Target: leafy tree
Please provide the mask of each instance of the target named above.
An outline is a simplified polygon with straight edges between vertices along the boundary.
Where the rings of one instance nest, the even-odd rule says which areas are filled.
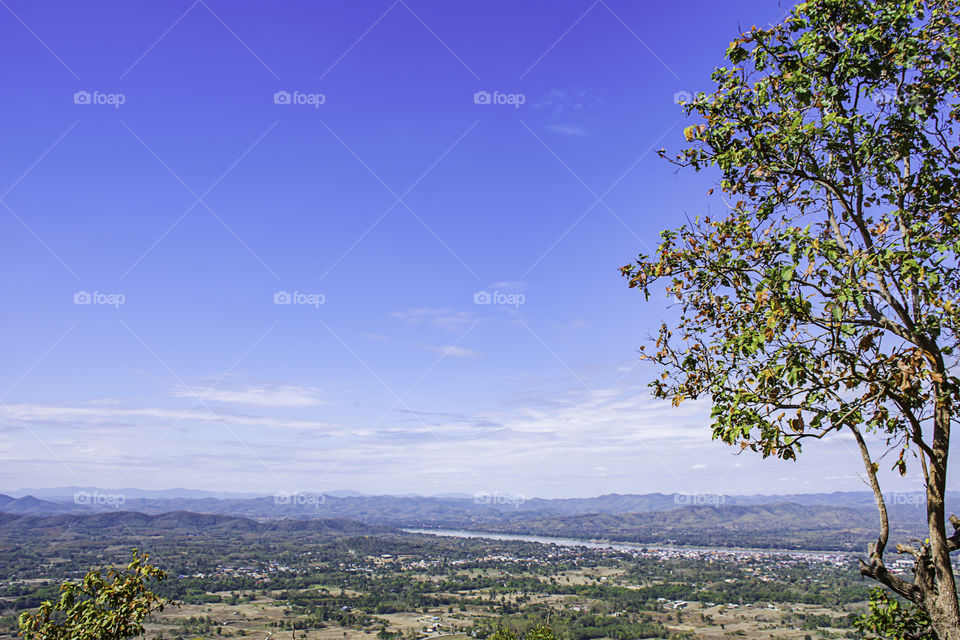
[[[494,633],[489,636],[488,640],[517,640],[517,634],[510,629],[501,627],[497,629]]]
[[[141,554],[134,548],[132,560],[123,571],[110,570],[105,579],[99,570],[90,571],[80,583],[66,582],[61,585],[59,598],[56,602],[46,601],[41,604],[36,614],[22,613],[19,619],[20,632],[25,640],[124,640],[143,634],[142,622],[152,611],[162,611],[170,601],[156,595],[149,588],[150,581],[161,582],[166,576],[162,570],[147,564],[148,554]]]
[[[868,613],[858,617],[854,622],[854,626],[866,637],[887,637],[897,640],[921,640],[931,637],[929,619],[926,613],[911,604],[905,607],[882,588],[876,588],[871,591]]]
[[[551,628],[543,625],[539,625],[530,630],[524,637],[524,640],[556,640],[556,636]]]
[[[859,569],[925,611],[938,638],[960,639],[960,611],[949,554],[960,547],[960,521],[951,516],[954,533],[946,535],[944,497],[951,429],[959,418],[960,382],[956,375],[960,318],[960,153],[956,128],[960,110],[960,9],[957,0],[812,0],[798,3],[781,23],[745,32],[727,48],[728,65],[714,70],[715,92],[698,94],[684,109],[698,121],[683,132],[688,144],[672,162],[696,170],[719,170],[723,204],[719,214],[699,217],[664,233],[656,254],[621,268],[630,285],[647,294],[658,280],[678,303],[679,318],[661,329],[647,356],[663,375],[652,383],[655,395],[674,401],[710,397],[714,438],[784,460],[796,458],[804,441],[846,432],[856,440],[879,510],[879,535]],[[890,523],[877,476],[879,460],[867,447],[875,438],[895,453],[894,468],[903,474],[916,463],[925,481],[928,541],[896,548],[915,557],[915,576],[912,582],[891,574],[883,564]]]

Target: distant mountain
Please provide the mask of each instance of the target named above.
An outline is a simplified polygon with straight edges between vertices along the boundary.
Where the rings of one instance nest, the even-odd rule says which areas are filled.
[[[336,492],[341,495],[304,493],[249,497],[216,497],[179,489],[152,492],[137,490],[127,494],[118,490],[66,487],[61,490],[78,489],[67,498],[45,500],[34,496],[0,496],[0,512],[31,515],[132,511],[148,514],[160,514],[179,511],[251,518],[259,520],[342,518],[397,527],[438,528],[458,528],[479,531],[546,531],[549,522],[560,536],[575,528],[576,516],[597,523],[607,523],[605,530],[612,535],[631,535],[630,531],[644,531],[639,514],[665,514],[694,507],[759,507],[787,503],[797,506],[851,509],[876,524],[876,512],[872,494],[866,491],[778,496],[765,495],[737,496],[670,494],[609,494],[591,498],[545,499],[493,494],[472,496],[452,495],[444,497],[354,495],[356,492]],[[924,520],[923,497],[921,493],[888,495],[888,505],[894,526],[913,527]],[[960,492],[948,492],[947,505],[954,513],[960,505]],[[658,517],[663,526],[670,526],[666,515]],[[185,491],[188,497],[169,497]],[[619,522],[605,516],[624,516]],[[638,528],[630,528],[635,521]]]
[[[8,492],[12,496],[17,497],[32,496],[59,501],[71,501],[77,495],[87,494],[122,495],[129,499],[140,498],[185,499],[200,499],[204,498],[227,499],[236,499],[260,497],[267,494],[260,492],[223,492],[176,488],[157,490],[146,490],[133,488],[113,489],[106,489],[94,487],[66,486],[51,488],[26,488]]]
[[[30,531],[56,531],[68,537],[94,537],[106,534],[155,536],[167,534],[194,533],[233,535],[314,535],[340,531],[360,535],[399,528],[451,529],[634,542],[645,544],[676,544],[714,546],[748,546],[765,548],[862,550],[877,534],[877,512],[870,492],[846,492],[784,496],[703,496],[679,494],[607,495],[583,499],[524,500],[510,496],[446,497],[283,494],[246,498],[185,497],[131,497],[94,488],[80,491],[68,501],[43,500],[33,496],[15,497],[0,494],[0,535],[29,535]],[[894,542],[924,535],[925,505],[920,494],[890,494],[888,502]],[[948,507],[960,505],[960,494],[949,492]]]
[[[747,547],[789,549],[816,549],[862,551],[877,535],[877,516],[875,510],[832,506],[783,503],[768,505],[689,506],[665,511],[619,514],[586,514],[532,520],[486,527],[491,532],[606,540],[642,544]],[[892,514],[893,527],[891,534],[894,539],[906,540],[922,533],[924,524],[922,514],[907,512],[904,519]]]
[[[64,540],[68,536],[80,536],[92,538],[139,535],[152,536],[170,534],[236,535],[251,534],[261,535],[272,533],[284,535],[293,534],[350,535],[372,535],[397,531],[387,526],[367,524],[344,519],[282,520],[261,522],[244,517],[203,514],[181,511],[154,515],[125,511],[115,512],[84,515],[62,515],[44,516],[0,514],[0,537],[22,535],[57,534]]]
[[[864,551],[868,542],[876,538],[876,514],[864,509],[783,503],[772,505],[690,506],[664,511],[621,514],[585,514],[504,522],[487,521],[479,525],[462,527],[478,531],[603,540],[654,545],[678,545],[786,549]],[[209,537],[239,543],[246,539],[263,538],[314,540],[318,542],[344,536],[351,537],[399,533],[397,528],[343,518],[279,519],[261,520],[233,515],[205,514],[185,511],[151,514],[127,511],[91,514],[22,515],[0,512],[0,544],[47,537],[61,545],[75,541],[110,541],[111,545],[133,539],[139,547],[157,539],[180,540]],[[891,532],[893,541],[914,537],[922,527],[922,518],[913,518],[916,527],[898,526]]]
[[[871,491],[845,492],[776,495],[772,494],[738,495],[663,493],[639,494],[608,494],[590,498],[552,499],[528,499],[517,505],[516,510],[548,512],[571,515],[582,513],[639,513],[651,511],[663,511],[686,506],[698,505],[703,506],[742,506],[786,503],[857,508],[875,508],[875,501]],[[892,504],[908,504],[914,506],[925,502],[921,492],[889,494],[887,501]],[[960,492],[947,492],[947,502],[960,506]]]
[[[78,512],[82,510],[73,506],[55,502],[42,500],[30,495],[24,497],[16,498],[8,495],[0,494],[0,511],[10,514],[27,515],[45,514],[72,513]]]

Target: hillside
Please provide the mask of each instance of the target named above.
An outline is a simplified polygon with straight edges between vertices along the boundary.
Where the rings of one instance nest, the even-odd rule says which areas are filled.
[[[332,496],[320,494],[255,498],[179,497],[122,498],[113,510],[102,500],[84,498],[68,502],[0,495],[0,511],[24,518],[0,518],[0,534],[23,535],[31,529],[57,530],[71,536],[105,534],[150,536],[168,533],[224,534],[319,535],[320,531],[363,533],[382,530],[362,527],[400,527],[555,536],[653,544],[861,550],[876,536],[877,516],[870,492],[837,493],[783,496],[712,496],[708,505],[697,497],[678,494],[611,494],[585,499],[538,499],[510,501],[451,497],[387,496]],[[895,540],[920,537],[924,530],[924,512],[919,494],[892,495],[888,507]],[[951,504],[960,504],[957,493],[947,495]],[[81,496],[116,496],[105,491]]]
[[[68,539],[116,537],[198,536],[225,537],[264,536],[280,538],[376,534],[396,532],[398,526],[434,529],[456,528],[471,531],[604,540],[645,544],[862,551],[876,535],[876,513],[870,509],[782,503],[769,505],[690,506],[640,513],[599,513],[538,517],[518,512],[479,516],[437,509],[414,520],[397,513],[366,514],[362,519],[335,517],[250,518],[245,516],[177,511],[156,514],[128,511],[117,511],[88,514],[24,515],[0,513],[0,541],[47,535]],[[924,531],[921,511],[895,506],[891,511],[894,540],[916,537]]]
[[[682,494],[609,494],[590,498],[506,500],[493,496],[465,497],[378,496],[306,494],[253,497],[215,497],[197,492],[170,498],[158,491],[151,497],[132,498],[96,489],[70,501],[41,500],[32,496],[16,498],[0,494],[0,512],[31,517],[22,519],[0,518],[0,535],[25,535],[30,529],[63,531],[64,535],[127,535],[150,536],[185,533],[212,535],[255,535],[264,531],[280,537],[287,535],[314,536],[322,531],[364,534],[379,529],[363,530],[364,525],[556,536],[652,544],[863,550],[876,535],[877,517],[872,495],[867,491],[779,496],[690,496]],[[888,503],[894,541],[923,536],[924,512],[919,494],[892,494]],[[96,496],[120,496],[115,509]],[[957,492],[948,493],[948,505],[960,505]]]
[[[772,505],[691,506],[666,511],[620,514],[585,514],[533,520],[509,525],[492,526],[488,530],[495,532],[605,540],[645,544],[744,547],[790,549],[817,549],[862,551],[876,536],[877,515],[867,509],[854,509],[843,507],[817,506],[783,503]],[[922,529],[922,521],[915,517],[905,520],[908,524],[892,530],[892,537],[914,538]]]
[[[223,534],[236,535],[250,534],[259,536],[270,534],[281,536],[306,534],[327,535],[370,535],[395,532],[392,528],[380,525],[366,524],[346,519],[276,520],[262,522],[244,517],[206,514],[181,511],[153,515],[127,511],[84,515],[61,514],[49,516],[19,515],[0,513],[0,539],[21,536],[60,535],[64,538],[80,537],[91,539],[122,536],[193,535],[215,536]]]

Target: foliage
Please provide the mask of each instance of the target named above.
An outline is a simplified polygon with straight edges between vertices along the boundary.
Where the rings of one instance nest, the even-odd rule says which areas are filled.
[[[793,459],[804,437],[816,437],[849,424],[866,425],[907,443],[916,421],[923,422],[935,400],[950,404],[958,398],[960,382],[951,372],[960,326],[960,211],[960,151],[954,126],[960,112],[957,54],[958,10],[955,2],[813,0],[799,5],[784,23],[768,29],[754,28],[733,42],[727,52],[733,65],[715,70],[716,92],[699,95],[685,110],[704,119],[684,132],[691,144],[675,161],[698,170],[716,166],[722,173],[721,188],[732,200],[726,216],[702,218],[664,234],[656,256],[622,268],[631,285],[647,293],[652,282],[663,279],[683,310],[675,332],[663,325],[652,359],[666,366],[664,379],[652,383],[657,394],[675,401],[711,395],[715,437],[772,455]]]
[[[19,620],[21,634],[25,640],[124,640],[143,634],[142,622],[152,611],[162,611],[169,601],[154,594],[150,589],[150,581],[160,582],[166,577],[163,571],[146,563],[149,556],[134,549],[132,559],[124,571],[109,570],[105,579],[99,570],[90,571],[80,583],[66,582],[61,585],[59,598],[56,602],[44,601],[36,614],[22,613]]]
[[[931,632],[929,616],[921,609],[913,605],[903,605],[882,588],[878,587],[871,591],[868,613],[858,617],[854,622],[855,627],[866,637],[890,638],[894,640],[925,640],[935,637]]]
[[[553,631],[550,627],[544,625],[540,625],[530,630],[524,637],[524,640],[556,640],[556,637]]]
[[[496,630],[493,634],[489,636],[489,640],[517,640],[517,634],[511,630],[506,628],[501,627]]]

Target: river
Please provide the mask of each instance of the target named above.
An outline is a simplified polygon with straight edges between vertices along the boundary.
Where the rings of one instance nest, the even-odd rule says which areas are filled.
[[[570,547],[584,547],[598,549],[610,548],[623,551],[653,550],[697,552],[723,552],[739,554],[754,554],[761,553],[775,555],[807,555],[854,556],[854,553],[847,551],[827,551],[715,547],[674,546],[593,540],[557,537],[459,530],[402,528],[402,530],[409,533],[428,534],[447,537],[466,538],[478,538],[509,541],[521,541]]]

